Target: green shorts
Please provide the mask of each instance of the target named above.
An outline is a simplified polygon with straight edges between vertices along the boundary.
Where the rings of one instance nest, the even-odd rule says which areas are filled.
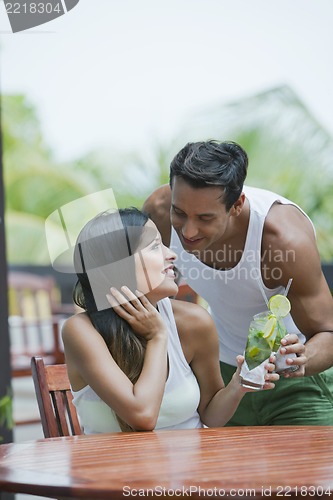
[[[281,425],[333,425],[333,367],[323,372],[313,376],[291,379],[287,379],[282,376],[273,390],[259,391],[245,394],[237,410],[226,426],[246,426]],[[221,374],[226,385],[228,384],[236,368],[220,361]]]

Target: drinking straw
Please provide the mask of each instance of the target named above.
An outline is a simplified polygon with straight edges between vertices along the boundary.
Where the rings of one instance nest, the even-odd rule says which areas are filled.
[[[286,297],[288,293],[293,280],[293,278],[290,278],[287,285],[285,290],[284,295]]]

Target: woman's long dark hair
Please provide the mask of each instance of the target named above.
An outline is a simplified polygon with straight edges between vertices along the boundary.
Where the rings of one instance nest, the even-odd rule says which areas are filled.
[[[74,263],[78,280],[74,288],[73,297],[75,303],[86,311],[93,325],[103,338],[113,358],[132,383],[136,382],[142,370],[145,352],[145,340],[136,336],[128,323],[115,313],[107,301],[106,296],[112,286],[119,288],[124,285],[128,286],[133,292],[136,288],[135,266],[133,254],[142,246],[146,246],[144,234],[147,232],[144,227],[149,218],[134,207],[113,212],[103,212],[88,222],[80,232],[74,252]],[[133,431],[129,425],[117,416],[118,421],[122,431]]]

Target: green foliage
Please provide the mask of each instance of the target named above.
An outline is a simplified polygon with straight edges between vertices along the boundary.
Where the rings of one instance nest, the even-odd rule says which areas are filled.
[[[232,140],[242,145],[249,155],[249,168],[246,184],[274,191],[294,201],[310,216],[316,228],[319,251],[323,261],[333,260],[333,205],[330,200],[333,192],[333,139],[315,119],[293,91],[288,86],[283,86],[225,105],[203,112],[194,117],[186,128],[186,135],[191,141],[212,138],[220,140]]]
[[[329,261],[333,259],[333,205],[330,200],[333,192],[333,140],[317,122],[290,88],[284,86],[200,113],[190,119],[169,144],[153,144],[150,154],[145,157],[134,152],[99,151],[93,152],[69,164],[55,164],[49,149],[44,142],[36,111],[24,96],[2,96],[2,111],[6,207],[7,254],[10,263],[26,263],[45,264],[49,263],[44,226],[45,218],[56,209],[74,200],[109,188],[113,189],[118,207],[133,206],[141,207],[148,194],[159,185],[168,183],[170,162],[179,149],[189,141],[213,139],[224,140],[229,139],[240,143],[248,153],[250,161],[247,184],[272,190],[294,201],[306,211],[315,224],[319,248],[322,260]],[[52,236],[54,241],[60,238],[59,227],[54,226]]]
[[[41,265],[50,265],[50,260],[46,242],[44,225],[45,223],[43,218],[32,214],[21,212],[8,211],[6,218],[6,232],[7,254],[8,262],[18,264],[35,263]]]
[[[73,163],[72,168],[75,176],[85,176],[95,182],[95,191],[112,188],[115,194],[118,207],[141,206],[150,188],[150,183],[147,179],[147,163],[141,156],[134,152],[122,152],[106,150],[101,150],[97,152],[92,152]]]
[[[29,104],[25,96],[21,95],[7,95],[1,97],[2,124],[3,134],[3,151],[4,163],[6,167],[5,172],[5,181],[12,171],[21,172],[32,166],[42,166],[50,160],[50,151],[44,143],[39,123],[34,107]]]
[[[5,426],[9,429],[12,429],[14,425],[13,418],[12,399],[8,393],[7,395],[0,398],[0,424],[1,426]],[[1,437],[0,435],[0,439],[1,441]]]
[[[44,143],[36,111],[23,95],[1,97],[3,123],[4,167],[6,211],[6,238],[8,259],[10,263],[33,264],[49,264],[50,261],[45,234],[45,219],[54,211],[73,201],[91,194],[110,188],[114,191],[118,206],[141,206],[149,189],[144,172],[143,161],[135,154],[121,155],[114,152],[104,152],[92,153],[70,164],[61,164],[55,163],[49,150]],[[52,243],[61,240],[62,235],[57,225],[50,225]],[[91,214],[95,216],[97,208],[88,200],[87,204],[91,203]]]

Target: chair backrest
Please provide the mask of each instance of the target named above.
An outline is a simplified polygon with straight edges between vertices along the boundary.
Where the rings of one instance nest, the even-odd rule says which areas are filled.
[[[56,297],[57,288],[54,279],[49,276],[43,276],[22,272],[10,271],[8,275],[9,319],[9,327],[11,344],[12,372],[13,377],[30,375],[30,360],[33,355],[43,356],[47,363],[63,363],[64,359],[62,344],[59,333],[59,322],[62,316],[57,313],[59,303]]]
[[[82,434],[82,431],[77,414],[76,409],[72,402],[73,397],[70,388],[70,383],[68,377],[66,364],[56,365],[45,365],[42,357],[35,356],[31,358],[31,369],[44,435],[46,438],[62,436],[77,435]]]

